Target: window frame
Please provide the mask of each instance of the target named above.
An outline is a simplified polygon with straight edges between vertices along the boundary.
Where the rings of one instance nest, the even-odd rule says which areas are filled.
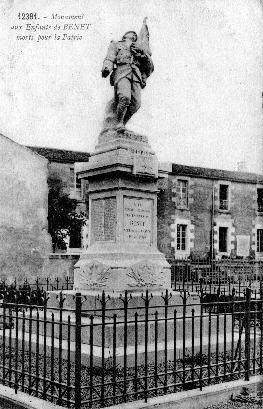
[[[256,231],[256,245],[257,253],[263,253],[263,227],[261,228],[257,228]],[[261,231],[261,238],[259,232]]]
[[[189,205],[189,179],[185,178],[177,178],[176,183],[176,204],[177,208],[184,209],[188,209]]]
[[[263,187],[258,187],[257,190],[257,212],[262,213],[263,213]],[[262,191],[262,195],[261,200],[262,201],[260,204],[259,197],[259,191]]]
[[[219,186],[219,192],[218,196],[219,202],[219,210],[222,211],[228,211],[230,207],[230,185],[227,183],[220,183]],[[226,188],[227,195],[226,193],[226,195],[227,199],[221,199],[221,186],[227,187]],[[225,205],[223,205],[222,207],[221,202],[226,202]]]
[[[183,223],[177,223],[176,240],[176,250],[179,251],[187,251],[187,229],[188,225]]]
[[[81,178],[78,178],[76,168],[70,167],[70,181],[69,185],[70,189],[70,197],[79,201],[82,201],[83,199],[83,183]]]
[[[219,226],[218,231],[218,249],[219,253],[224,254],[228,253],[228,244],[229,238],[228,236],[229,232],[229,228],[226,226]],[[221,231],[224,230],[225,232],[225,245],[223,250],[221,249],[220,248],[220,241],[221,243],[220,236],[220,231]]]

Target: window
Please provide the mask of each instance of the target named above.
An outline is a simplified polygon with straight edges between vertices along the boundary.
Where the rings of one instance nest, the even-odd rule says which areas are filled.
[[[74,189],[75,177],[75,175],[74,168],[70,168],[70,179],[69,181],[71,190],[72,189]]]
[[[263,212],[263,188],[259,188],[258,190],[257,188],[257,200],[258,212]]]
[[[188,207],[188,181],[186,180],[178,180],[177,183],[177,205],[180,207]]]
[[[77,176],[76,179],[76,194],[79,196],[81,196],[81,178],[80,180]]]
[[[219,252],[223,252],[226,253],[227,251],[227,240],[228,228],[226,227],[219,227]]]
[[[263,229],[257,229],[257,252],[263,252]]]
[[[219,209],[222,210],[228,210],[229,204],[229,193],[228,195],[229,186],[224,184],[220,184],[219,191]]]
[[[70,176],[69,180],[71,196],[72,198],[79,199],[82,197],[82,189],[81,178],[80,180],[77,176],[74,168],[70,168]]]
[[[186,250],[186,231],[187,225],[182,224],[178,224],[177,227],[177,250]]]
[[[69,240],[69,248],[81,248],[81,227],[77,226],[75,228],[70,231]]]

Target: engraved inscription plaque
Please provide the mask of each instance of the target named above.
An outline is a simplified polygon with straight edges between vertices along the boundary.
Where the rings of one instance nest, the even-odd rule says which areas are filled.
[[[91,205],[91,242],[102,241],[114,241],[116,238],[116,224],[117,218],[116,197],[109,197],[111,198],[97,199],[93,199]]]
[[[127,242],[134,242],[143,243],[147,245],[152,245],[153,216],[153,199],[148,199],[129,197],[124,197],[124,241]]]
[[[134,153],[134,161],[133,172],[134,174],[145,173],[154,175],[158,175],[158,164],[155,157],[147,152],[135,150]]]

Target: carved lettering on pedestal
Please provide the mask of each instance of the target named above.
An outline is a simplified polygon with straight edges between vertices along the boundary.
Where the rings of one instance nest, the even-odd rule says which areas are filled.
[[[144,174],[144,173],[152,175],[157,175],[158,173],[158,166],[157,162],[156,157],[149,152],[142,150],[133,150],[133,155],[134,160],[133,173],[136,174]]]
[[[153,199],[147,199],[131,197],[124,197],[124,203],[123,207],[124,211],[124,216],[123,220],[124,228],[124,238],[125,242],[135,242],[142,243],[148,245],[152,244],[153,218]]]
[[[116,238],[116,226],[117,218],[116,197],[111,197],[109,198],[97,199],[93,199],[91,205],[91,242],[102,241],[114,241]]]

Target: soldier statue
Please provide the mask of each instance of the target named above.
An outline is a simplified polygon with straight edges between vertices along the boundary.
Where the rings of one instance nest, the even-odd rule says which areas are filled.
[[[110,83],[114,88],[114,98],[109,104],[105,122],[104,128],[114,128],[119,131],[125,129],[125,124],[140,107],[141,103],[141,89],[146,86],[146,80],[154,70],[149,43],[149,33],[145,17],[139,36],[133,31],[129,31],[124,34],[121,41],[111,41],[107,54],[103,64],[102,73],[102,77],[107,77],[111,72],[110,79]]]

